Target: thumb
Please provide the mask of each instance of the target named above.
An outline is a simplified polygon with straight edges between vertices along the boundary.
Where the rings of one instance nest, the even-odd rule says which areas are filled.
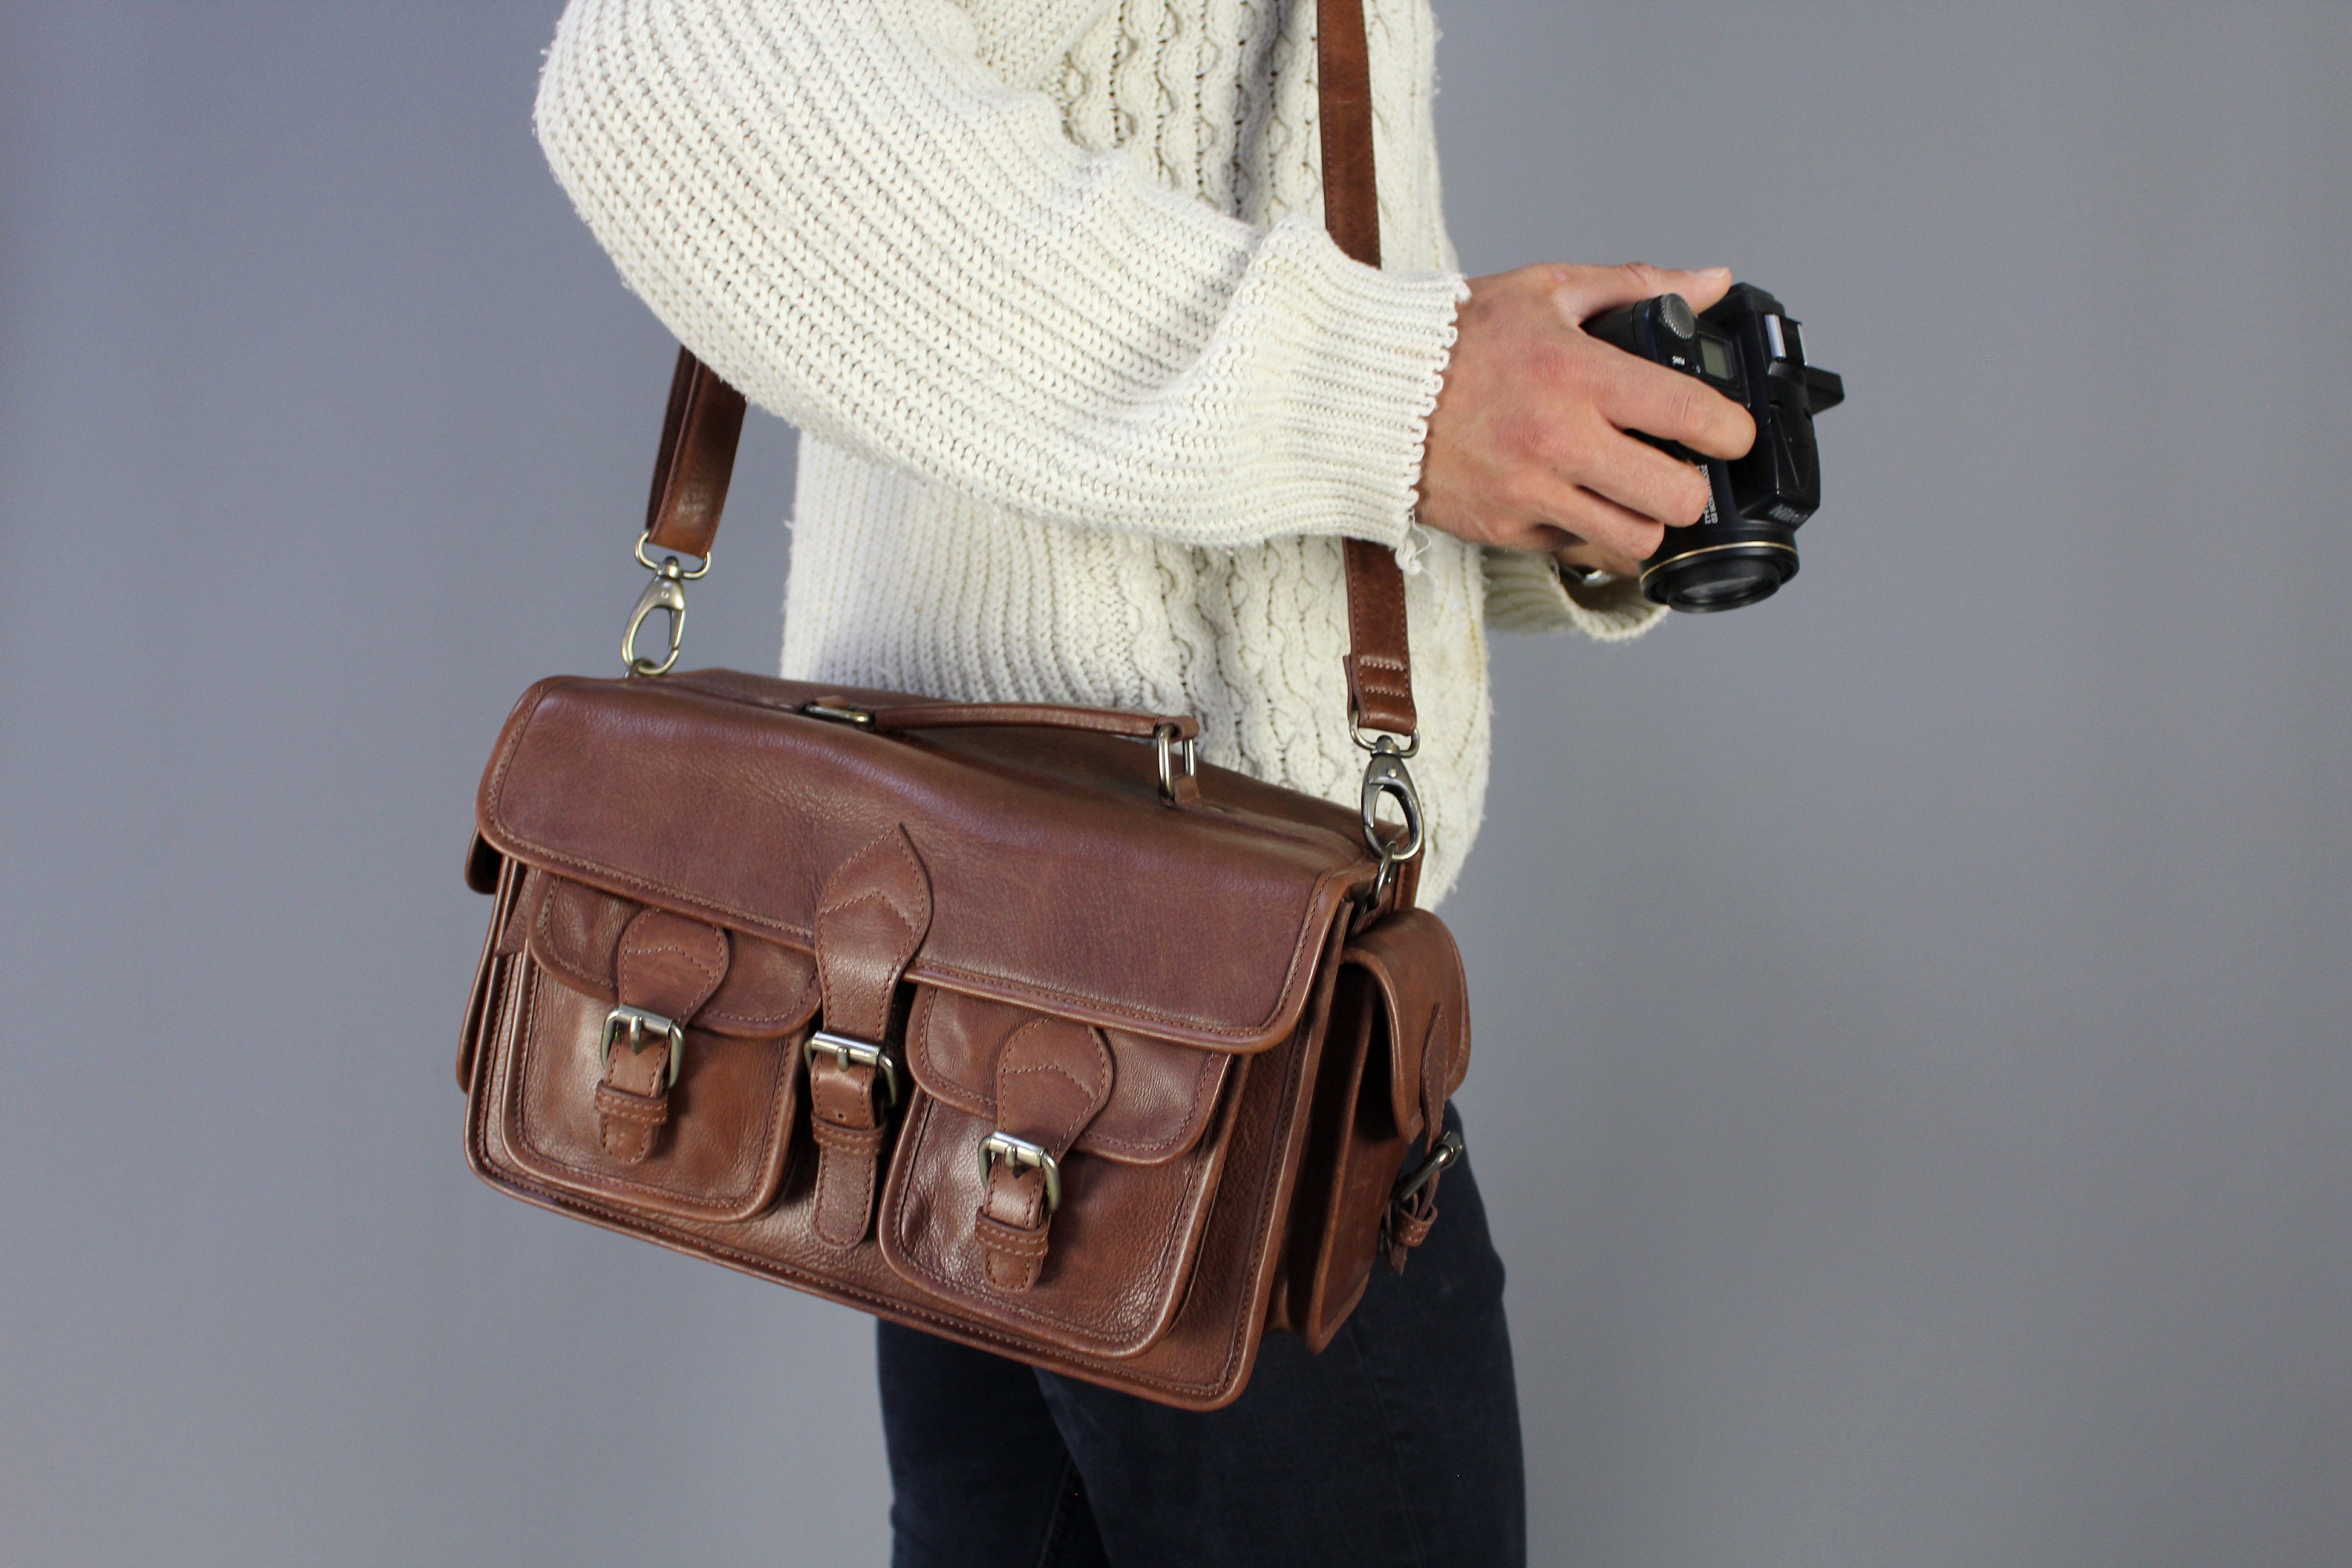
[[[1723,299],[1734,280],[1730,269],[1719,267],[1698,270],[1665,269],[1644,263],[1629,263],[1616,267],[1571,267],[1555,296],[1564,310],[1579,322],[1615,309],[1669,292],[1682,295],[1695,310],[1704,310]]]

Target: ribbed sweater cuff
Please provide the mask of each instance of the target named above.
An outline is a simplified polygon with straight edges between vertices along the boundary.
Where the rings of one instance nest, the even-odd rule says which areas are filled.
[[[1455,312],[1469,290],[1459,273],[1385,271],[1347,258],[1315,219],[1294,214],[1267,234],[1235,305],[1254,329],[1236,337],[1263,358],[1251,380],[1271,391],[1261,435],[1282,448],[1282,461],[1268,467],[1331,509],[1328,516],[1298,519],[1302,531],[1363,538],[1398,548],[1408,541],[1429,421],[1455,337]]]
[[[1643,598],[1635,582],[1619,578],[1592,587],[1567,582],[1548,554],[1488,548],[1484,552],[1486,585],[1486,617],[1489,626],[1501,631],[1541,633],[1576,630],[1601,641],[1618,641],[1637,636],[1652,628],[1669,611]]]

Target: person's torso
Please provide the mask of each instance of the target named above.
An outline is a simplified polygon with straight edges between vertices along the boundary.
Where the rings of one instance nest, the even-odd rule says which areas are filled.
[[[803,435],[782,663],[786,675],[969,700],[1026,700],[1193,713],[1203,723],[1205,760],[1339,801],[1354,800],[1362,762],[1349,738],[1341,665],[1348,632],[1338,540],[1306,536],[1219,551],[1015,517]],[[983,60],[1013,85],[1045,91],[1061,106],[1067,132],[1087,149],[1126,147],[1149,159],[1162,184],[1258,226],[1320,208],[1311,0],[967,0]],[[1479,552],[1448,536],[1425,532],[1407,595],[1423,748],[1413,765],[1433,834],[1423,899],[1433,902],[1452,883],[1478,826],[1489,748]],[[1453,269],[1456,262],[1443,223],[1432,118],[1434,25],[1425,0],[1373,0],[1368,8],[1384,262],[1402,270]]]

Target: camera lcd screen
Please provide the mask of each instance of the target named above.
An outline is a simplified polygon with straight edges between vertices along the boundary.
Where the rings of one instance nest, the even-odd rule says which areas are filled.
[[[1700,352],[1706,374],[1711,379],[1726,382],[1734,379],[1729,357],[1724,344],[1717,340],[1703,337],[1700,341]]]

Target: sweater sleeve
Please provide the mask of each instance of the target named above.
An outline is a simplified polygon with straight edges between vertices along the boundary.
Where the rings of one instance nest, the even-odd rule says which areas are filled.
[[[1615,578],[1589,586],[1565,579],[1548,554],[1488,548],[1484,551],[1486,622],[1496,630],[1515,632],[1580,631],[1600,641],[1618,641],[1649,631],[1669,611],[1643,598],[1635,582]]]
[[[1303,215],[1261,230],[1158,184],[1142,159],[1122,149],[1089,153],[1072,142],[1050,97],[1012,89],[981,64],[971,18],[946,0],[572,0],[561,21],[538,90],[536,128],[555,174],[631,287],[675,334],[754,402],[825,438],[1023,515],[1229,548],[1288,534],[1344,534],[1399,545],[1408,531],[1425,427],[1454,334],[1458,274],[1383,272],[1350,261]]]

